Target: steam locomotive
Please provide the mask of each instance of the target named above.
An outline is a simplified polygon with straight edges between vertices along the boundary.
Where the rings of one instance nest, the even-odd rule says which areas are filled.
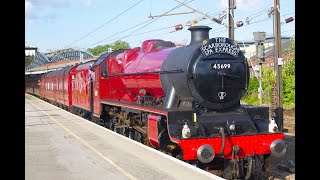
[[[189,28],[191,32],[191,41],[189,45],[177,48],[173,42],[156,39],[144,41],[141,47],[132,49],[120,50],[104,54],[95,60],[39,75],[26,77],[26,91],[69,111],[78,115],[89,119],[116,132],[203,169],[211,169],[222,170],[224,179],[248,179],[253,177],[255,170],[255,158],[262,156],[267,168],[271,154],[277,157],[283,156],[286,151],[283,133],[268,130],[269,121],[268,109],[258,106],[241,105],[240,100],[246,91],[249,83],[249,69],[246,58],[232,39],[221,37],[209,38],[210,27],[204,26],[193,26]]]

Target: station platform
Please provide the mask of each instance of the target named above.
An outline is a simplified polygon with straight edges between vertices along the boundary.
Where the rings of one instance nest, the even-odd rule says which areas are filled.
[[[31,179],[62,180],[66,179],[71,180],[93,179],[98,180],[125,180],[129,179],[134,180],[172,180],[176,179],[193,180],[224,179],[174,158],[116,133],[66,111],[30,95],[26,93],[25,98],[25,179]]]

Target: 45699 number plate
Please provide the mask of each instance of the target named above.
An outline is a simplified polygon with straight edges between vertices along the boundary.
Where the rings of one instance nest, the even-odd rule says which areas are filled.
[[[211,64],[211,69],[230,69],[231,68],[231,64]]]

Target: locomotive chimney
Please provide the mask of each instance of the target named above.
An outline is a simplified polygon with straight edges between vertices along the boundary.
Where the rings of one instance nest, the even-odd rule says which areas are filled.
[[[204,39],[209,39],[209,30],[213,29],[207,26],[191,26],[188,30],[192,31],[191,32],[191,40],[189,45],[193,45],[195,44],[202,43]]]

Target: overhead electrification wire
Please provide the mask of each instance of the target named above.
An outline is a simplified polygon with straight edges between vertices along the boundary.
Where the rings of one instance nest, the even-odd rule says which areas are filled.
[[[88,46],[87,47],[97,44],[110,38],[121,33],[132,29],[133,28],[145,23],[149,22],[149,23],[134,31],[127,35],[120,38],[114,39],[116,40],[120,40],[126,37],[132,36],[136,35],[134,33],[138,32],[138,31],[154,22],[160,18],[162,17],[160,16],[152,20],[148,20],[144,22],[129,28],[125,29],[125,30],[118,33],[112,35],[104,39],[94,43]],[[176,6],[170,10],[166,12],[163,14],[161,15],[164,15],[176,9],[181,7],[183,3],[184,4],[187,4],[195,0],[190,0],[189,2],[185,2],[188,0],[186,0],[181,4]],[[112,40],[114,40],[113,38]]]
[[[150,36],[149,36],[145,39],[148,39],[161,36],[166,35],[171,33],[173,32],[167,32],[163,33],[162,31],[162,33]],[[144,41],[142,40],[139,40],[131,42],[131,43],[135,44],[133,43]]]
[[[286,16],[287,15],[294,14],[296,12],[290,12],[292,13],[288,13],[280,16]]]
[[[174,25],[172,26],[170,26],[162,28],[151,30],[139,33],[135,34],[130,35],[133,36],[144,34],[147,33],[154,32],[162,30],[172,28],[176,26]],[[215,23],[210,23],[208,24],[203,24],[206,25],[213,24]],[[176,32],[178,31],[174,31],[170,33]],[[226,27],[221,27],[224,28]],[[221,29],[220,27],[219,29]]]
[[[151,30],[135,34],[132,34],[130,37],[144,34],[152,32],[154,32],[162,30],[169,29],[175,27],[175,25],[171,26],[170,26],[162,28]],[[177,32],[179,31],[174,31],[172,32],[167,32],[164,34],[168,34],[172,33]],[[216,24],[214,23],[210,23],[208,24],[203,24],[205,25]],[[113,38],[115,39],[110,39],[112,40],[119,39],[117,38]],[[219,29],[226,28],[224,27],[220,28],[217,29]],[[100,42],[102,41],[100,41],[98,42],[94,44],[96,44]],[[126,31],[129,29],[125,30]],[[221,10],[220,12],[222,12]],[[110,37],[112,37],[111,35]],[[105,38],[104,40],[106,40]]]
[[[222,33],[227,31],[226,30],[226,29],[224,29],[225,27],[221,27],[221,28],[214,29],[209,32],[212,33],[213,33],[217,35]],[[263,22],[269,20],[271,20],[271,16],[270,18],[266,18],[255,21],[249,24],[243,25],[246,26],[257,23]],[[259,14],[260,14],[265,11],[267,10],[262,10],[264,11],[261,11],[252,15],[248,16],[249,17]],[[288,14],[281,15],[281,17],[295,13],[296,12],[292,12],[290,13],[286,13]],[[294,30],[293,28],[293,30],[281,31],[284,32],[294,31]],[[207,24],[203,24],[206,25],[215,24],[213,23],[209,23]],[[173,32],[169,32],[172,33],[177,32],[179,31],[175,31]],[[225,30],[221,30],[220,30],[221,29],[223,29]],[[220,31],[218,31],[219,29]],[[168,34],[167,32],[166,34]]]
[[[158,20],[158,19],[162,17],[160,16],[158,17],[152,21],[145,25],[133,32],[127,35],[120,38],[118,39],[120,40],[124,38],[128,37],[137,32],[143,28]],[[161,15],[163,15],[167,14],[172,11],[182,6],[183,5],[179,5],[166,12]],[[181,3],[183,4],[188,0],[186,0]],[[192,0],[187,3],[189,3],[195,0]]]
[[[249,24],[242,25],[245,26],[252,25],[253,24],[265,21],[270,20],[272,19],[269,18],[266,18],[262,19],[252,22]]]
[[[154,32],[166,29],[168,29],[176,26],[168,26],[170,27],[166,27],[153,30],[143,32],[135,34],[130,35],[132,36],[141,35],[147,33]]]
[[[126,37],[128,37],[133,34],[145,27],[156,21],[160,18],[162,17],[160,16],[156,18],[152,21],[142,27],[131,33],[127,35],[120,38],[118,39],[120,40]],[[179,5],[175,7],[168,11],[161,15],[164,15],[182,6],[182,5]],[[188,4],[184,2],[188,1],[186,0],[183,2],[181,3],[184,4]],[[189,3],[195,0],[192,0],[188,2]]]
[[[168,29],[176,26],[169,26],[167,27],[161,28],[152,30],[139,33],[135,34],[132,34],[130,37],[138,35],[146,34],[147,33],[154,32],[166,29]],[[177,32],[181,32],[179,31],[169,31],[171,32],[167,32],[163,34],[164,33],[158,34],[160,35],[164,35]],[[217,30],[223,29],[226,27],[221,27],[216,29],[215,29],[211,31],[212,33],[212,31],[215,32]],[[216,23],[210,23],[206,24],[202,24],[205,25],[209,25],[214,24]],[[150,37],[159,36],[157,35],[153,35]],[[133,41],[136,42],[138,41]]]
[[[241,27],[246,26],[252,25],[253,24],[262,22],[267,21],[273,19],[270,17],[262,19],[252,22],[248,23],[250,24],[245,24],[242,26]],[[293,12],[291,13],[286,14],[279,16],[281,17],[291,14],[295,13]],[[240,27],[236,27],[233,29],[239,28],[240,28]]]
[[[173,0],[175,1],[181,5],[182,5],[194,11],[195,12],[196,12],[205,16],[210,19],[211,19],[213,18],[209,16],[209,15],[199,11],[191,7],[186,5],[186,3],[185,5],[183,1],[181,4],[181,2],[177,0]],[[217,22],[215,22],[218,24],[221,24]]]
[[[94,45],[111,38],[112,37],[116,35],[129,30],[140,25],[149,21],[151,21],[152,20],[149,20],[134,26],[112,35],[104,39],[89,45],[90,46],[86,46],[88,47]],[[152,32],[154,32],[175,27],[175,24],[174,26],[170,26],[166,27],[153,30],[143,32],[135,34],[133,34],[134,32],[133,33],[126,36],[127,37],[131,36],[130,37],[144,34]],[[182,4],[180,5],[163,14],[161,15],[166,15],[164,14],[168,13],[173,10],[182,6]],[[118,39],[120,38],[116,38],[109,40],[111,41],[115,40],[119,40],[123,38],[125,37],[122,37],[122,38]],[[212,13],[213,14],[218,14],[224,11],[218,11],[220,12]],[[177,31],[172,31],[174,32],[167,32],[164,34],[169,34]],[[184,4],[187,4],[195,0],[192,0],[190,1]],[[215,24],[213,23],[208,23],[211,24]],[[184,0],[183,4],[185,2]],[[153,22],[149,23],[151,24]],[[142,26],[141,30],[143,28]],[[139,30],[138,28],[137,32]],[[219,29],[221,29],[220,27]],[[164,35],[163,33],[162,35]]]
[[[151,23],[150,20],[146,21],[120,32],[112,35],[107,38],[106,38],[95,43],[90,45],[90,46],[101,42],[111,38],[112,37],[116,35],[129,30],[142,24],[149,22],[148,24],[129,34],[125,36],[124,37],[111,39],[112,40],[120,40],[126,37],[130,37],[144,34],[148,33],[162,30],[167,29],[174,27],[175,26],[170,26],[153,30],[143,32],[135,34],[133,34],[143,28],[152,23],[156,20],[160,18],[160,16],[153,21]],[[211,31],[210,33],[215,33],[222,34],[220,33],[227,31],[224,28],[226,27],[220,27],[222,28],[218,28]],[[259,12],[249,16],[247,17],[256,16],[252,18],[252,19],[259,16],[261,14],[267,10],[268,9],[266,9]],[[271,18],[266,18],[264,19],[255,21],[246,25],[249,25],[265,21],[270,19]],[[176,7],[163,14],[163,15],[168,13],[173,10],[180,7],[179,5],[178,7]],[[168,34],[173,33],[178,31],[174,31],[172,32],[167,32],[164,34]],[[188,1],[190,2],[185,3],[186,1],[182,2],[186,4],[191,2],[194,0]],[[221,29],[223,29],[225,30],[220,31],[216,31]],[[215,13],[213,14],[218,14],[219,12]],[[289,14],[284,14],[286,15],[281,15],[284,16]],[[208,24],[212,24],[214,23],[210,23]],[[291,14],[293,13],[288,13]],[[220,12],[222,12],[221,10]],[[246,26],[245,24],[244,26]],[[182,4],[181,5],[182,7]]]
[[[75,43],[83,39],[99,29],[111,22],[117,18],[131,9],[137,5],[144,0],[140,0],[140,1],[136,3],[121,13],[119,14],[115,17],[110,20],[102,25],[98,27],[92,31],[88,33],[84,36],[77,40],[71,43],[63,48],[64,49],[69,46],[70,46]]]
[[[154,32],[162,30],[167,29],[174,27],[175,26],[169,26],[171,27],[167,27],[153,30],[143,32],[135,34],[131,34],[130,37],[140,35],[146,34],[147,33]],[[119,40],[119,38],[113,38],[115,39],[111,39],[110,41],[117,40]]]
[[[263,13],[268,11],[270,9],[268,8],[266,9],[265,9],[254,14],[247,17],[248,20],[249,18],[249,17],[253,16],[253,17],[249,19],[251,20],[263,14]]]
[[[170,26],[162,28],[151,30],[135,34],[130,35],[132,36],[141,35],[147,33],[154,32],[162,30],[172,28],[176,26],[174,25],[172,26]],[[214,23],[209,23],[207,24],[203,24],[205,25],[216,24]],[[172,31],[174,32],[165,33],[167,34],[175,32],[178,32],[176,31]],[[215,14],[221,13],[219,12],[223,12],[221,11],[216,13]],[[217,29],[219,29],[226,28],[224,27],[220,28]]]
[[[260,11],[254,14],[247,16],[249,17],[257,15],[262,13],[270,9],[268,8],[265,9]]]
[[[91,44],[86,47],[88,47],[92,46],[108,39],[110,39],[110,38],[119,34],[127,31],[132,29],[133,28],[137,27],[141,25],[151,21],[151,19],[148,20],[143,22],[128,28],[120,32],[114,34],[110,36],[108,36],[108,37],[97,42]]]

